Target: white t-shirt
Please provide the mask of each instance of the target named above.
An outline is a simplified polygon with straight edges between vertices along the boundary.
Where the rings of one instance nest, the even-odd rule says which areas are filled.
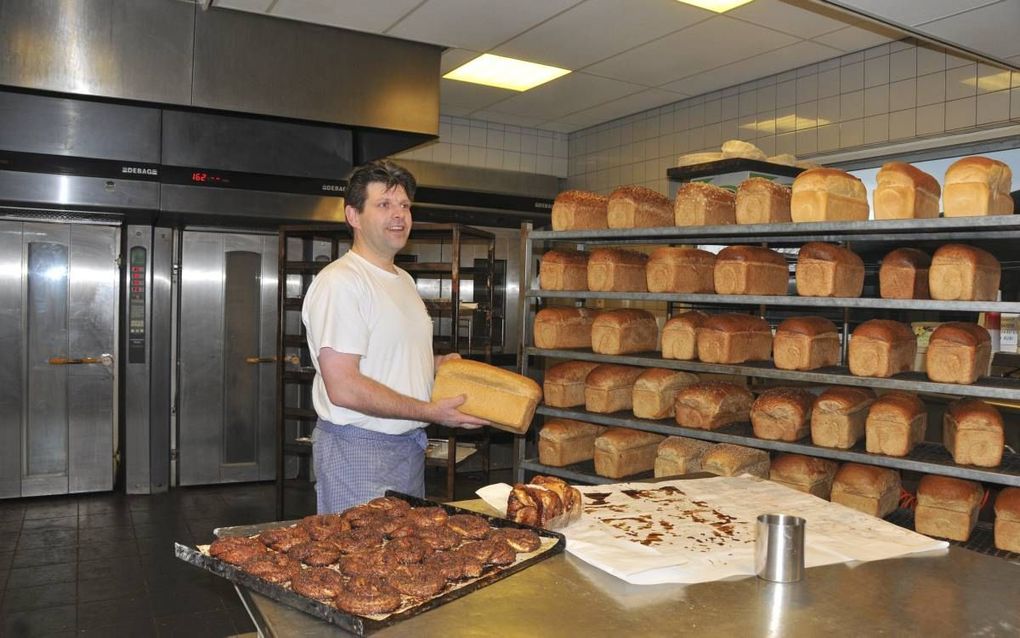
[[[360,373],[402,394],[425,401],[429,400],[434,379],[434,363],[432,345],[432,322],[410,275],[399,267],[395,274],[375,266],[353,251],[348,252],[325,268],[314,279],[305,296],[302,309],[302,318],[316,371],[312,389],[313,403],[319,417],[339,425],[353,425],[366,429],[389,434],[402,434],[427,424],[416,421],[373,417],[332,404],[329,399],[318,362],[320,348],[330,348],[340,353],[361,355]]]

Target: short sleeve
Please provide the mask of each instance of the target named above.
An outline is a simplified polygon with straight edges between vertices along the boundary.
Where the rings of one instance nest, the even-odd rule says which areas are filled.
[[[302,313],[310,348],[315,357],[322,348],[330,348],[341,353],[365,356],[368,350],[369,332],[365,305],[370,302],[365,297],[363,287],[352,276],[336,276],[321,280],[316,280],[309,289],[304,301]]]

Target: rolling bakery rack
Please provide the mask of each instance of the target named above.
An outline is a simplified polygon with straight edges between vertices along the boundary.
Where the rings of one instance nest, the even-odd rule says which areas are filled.
[[[845,367],[848,336],[855,324],[877,317],[892,318],[906,322],[931,319],[976,321],[979,312],[1020,313],[1019,301],[984,301],[890,300],[878,298],[876,275],[878,257],[898,247],[911,246],[929,250],[948,242],[974,244],[994,253],[1003,263],[1003,280],[1005,285],[1009,256],[1016,251],[1010,244],[1020,239],[1020,215],[1009,216],[846,222],[824,222],[567,231],[534,231],[529,223],[522,226],[521,374],[540,376],[539,360],[579,360],[681,370],[690,372],[741,375],[755,380],[907,390],[926,396],[934,395],[946,398],[977,397],[1005,406],[1020,406],[1020,379],[1005,377],[982,377],[972,386],[929,382],[923,372],[900,373],[891,378],[854,377]],[[866,265],[865,291],[861,298],[846,298],[621,292],[547,291],[539,289],[536,267],[540,253],[555,245],[583,250],[592,246],[665,245],[762,245],[779,250],[789,262],[797,260],[794,248],[811,241],[838,243],[862,255]],[[568,304],[597,307],[606,302],[666,311],[667,319],[678,309],[698,308],[716,312],[753,309],[774,324],[791,315],[825,315],[842,328],[842,365],[806,372],[776,369],[771,362],[750,362],[736,366],[660,358],[658,351],[617,356],[598,354],[589,349],[541,349],[533,346],[533,315],[539,306]],[[563,418],[679,436],[926,473],[946,475],[1004,486],[1020,486],[1020,454],[1007,451],[999,468],[985,468],[956,465],[941,443],[925,441],[904,458],[865,453],[862,441],[849,451],[815,446],[808,439],[793,443],[754,438],[749,422],[711,431],[682,427],[671,419],[656,421],[637,419],[631,413],[599,414],[577,409],[559,409],[542,405],[536,412],[544,417]],[[514,440],[514,481],[523,481],[526,472],[556,475],[571,481],[590,484],[619,482],[596,475],[591,461],[564,467],[547,466],[527,454],[531,447],[523,435]]]

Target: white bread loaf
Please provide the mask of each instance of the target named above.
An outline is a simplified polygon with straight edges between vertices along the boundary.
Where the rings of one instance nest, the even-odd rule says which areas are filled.
[[[707,363],[739,364],[748,361],[766,361],[770,359],[772,348],[772,333],[768,322],[759,317],[741,314],[728,313],[708,316],[697,328],[696,333],[698,358]]]
[[[759,177],[752,177],[742,182],[737,189],[735,199],[735,218],[737,224],[758,224],[781,223],[792,221],[790,211],[791,191],[789,187],[768,179]]]
[[[929,286],[931,298],[936,300],[993,301],[997,298],[1000,283],[1001,269],[999,262],[991,253],[975,247],[961,244],[944,244],[934,252],[929,273]]]
[[[541,464],[560,467],[592,459],[594,455],[595,438],[606,429],[590,423],[565,419],[554,419],[546,422],[539,433],[538,445],[539,459]]]
[[[700,382],[682,388],[677,394],[675,410],[677,423],[681,426],[706,430],[715,430],[730,424],[749,420],[749,412],[754,399],[752,394],[747,388],[726,382]]]
[[[899,391],[892,391],[879,398],[870,406],[865,427],[866,449],[869,453],[900,457],[907,456],[917,444],[924,440],[927,423],[927,412],[924,404],[915,394]]]
[[[1011,187],[1011,171],[1009,166],[999,161],[984,157],[975,156],[961,159],[953,163],[946,171],[943,201],[944,213],[946,217],[1003,215],[1013,214],[1013,201],[1010,195]]]
[[[715,290],[717,294],[742,295],[787,295],[789,272],[785,258],[779,253],[767,248],[755,246],[730,246],[717,253],[714,275]]]
[[[939,204],[941,189],[934,177],[909,164],[898,162],[891,162],[883,165],[876,176],[876,188],[873,196],[875,216],[878,220],[892,219],[937,218],[939,214]]]
[[[643,292],[647,291],[645,268],[648,256],[643,253],[631,250],[611,248],[598,248],[590,252],[587,268],[587,289],[592,291],[613,292]]]
[[[589,373],[600,364],[584,361],[567,361],[553,365],[545,373],[543,383],[544,404],[553,407],[567,408],[584,405],[585,401],[584,391],[585,381]]]
[[[569,290],[582,291],[587,290],[587,269],[589,254],[573,250],[550,250],[543,254],[540,261],[539,275],[540,287],[544,290]]]
[[[627,228],[672,226],[674,220],[672,203],[668,198],[653,190],[642,186],[630,185],[616,188],[609,196],[608,205],[608,228]]]
[[[853,463],[843,463],[832,480],[831,501],[880,518],[885,517],[896,509],[899,502],[901,482],[899,473],[894,470]]]
[[[796,287],[798,295],[817,297],[860,297],[863,290],[865,270],[863,260],[851,250],[832,244],[820,242],[809,242],[800,247],[796,268]]]
[[[610,428],[596,439],[594,460],[596,474],[611,478],[619,478],[653,470],[658,445],[666,437],[647,432],[622,428]]]
[[[979,377],[987,374],[991,360],[991,343],[988,331],[977,324],[961,322],[949,322],[939,325],[931,335],[926,356],[926,370],[929,380],[944,383],[973,384]]]
[[[652,251],[646,265],[647,288],[649,292],[702,293],[714,293],[714,271],[716,256],[710,252],[694,248],[676,247],[661,247]]]
[[[733,192],[708,183],[700,182],[689,182],[682,185],[677,192],[674,210],[674,220],[676,226],[697,226],[735,224],[735,196]]]
[[[696,329],[709,317],[706,313],[696,310],[690,310],[682,313],[668,320],[664,326],[662,333],[662,357],[667,359],[690,360],[697,360],[697,342]]]
[[[684,437],[670,436],[659,444],[653,472],[655,477],[676,476],[701,472],[702,468],[701,462],[704,455],[713,445],[712,443]]]
[[[872,319],[859,325],[852,333],[848,350],[848,363],[851,374],[855,376],[882,377],[889,377],[912,368],[917,348],[916,337],[910,327],[896,321],[880,319]]]
[[[779,369],[807,371],[838,364],[841,350],[839,333],[834,323],[822,317],[792,317],[785,320],[777,327],[773,341],[773,363]]]
[[[722,443],[714,446],[707,451],[702,458],[702,470],[720,476],[739,476],[745,473],[767,479],[769,475],[770,461],[768,452],[753,448],[730,444]]]
[[[608,198],[591,192],[576,190],[570,190],[558,194],[554,201],[551,214],[553,231],[569,230],[604,229],[608,227]]]
[[[432,392],[432,401],[466,394],[466,401],[458,407],[461,412],[490,421],[494,427],[517,433],[524,433],[529,428],[536,408],[542,397],[542,390],[536,382],[529,378],[485,363],[463,359],[447,360],[438,368]]]
[[[925,475],[919,483],[917,493],[917,505],[915,511],[915,530],[919,533],[963,542],[967,541],[976,524],[984,492],[980,484],[975,482],[945,476]]]
[[[535,346],[539,348],[553,349],[562,348],[591,348],[592,327],[596,314],[593,310],[586,308],[560,307],[544,308],[535,314],[533,329]]]
[[[929,282],[929,272],[931,264],[931,257],[919,250],[912,248],[899,248],[888,253],[882,260],[879,272],[879,279],[880,297],[884,299],[930,299]]]
[[[636,380],[633,389],[633,413],[636,418],[660,420],[675,417],[675,403],[676,395],[682,388],[699,381],[698,376],[687,372],[656,368],[646,369]]]
[[[810,431],[810,419],[815,396],[802,388],[787,388],[781,387],[767,390],[759,395],[752,405],[750,415],[755,437],[768,440],[776,440],[794,442],[806,437]]]
[[[797,454],[781,454],[771,461],[770,472],[769,476],[770,480],[802,492],[808,493],[826,500],[830,498],[832,483],[839,466],[835,461]]]
[[[633,403],[633,386],[637,379],[643,372],[643,368],[612,364],[602,364],[595,368],[588,376],[585,383],[585,407],[588,412],[609,413],[625,410],[631,410]]]
[[[1020,487],[1008,487],[1001,490],[995,501],[994,508],[995,513],[994,534],[994,541],[996,548],[1020,554]]]
[[[972,465],[980,467],[996,467],[1001,464],[1005,442],[1002,416],[997,409],[981,400],[972,398],[964,398],[951,402],[945,412],[943,419],[943,443],[952,456],[955,463],[962,465]]]
[[[658,327],[655,318],[650,312],[640,309],[616,309],[600,313],[592,325],[592,348],[595,353],[617,355],[640,352],[656,351],[658,344]]]
[[[865,434],[866,421],[869,409],[876,399],[874,391],[868,388],[848,387],[837,386],[829,388],[817,397],[812,409],[811,426],[812,443],[817,446],[844,449],[851,449]]]
[[[861,180],[841,170],[826,168],[815,168],[803,172],[796,177],[792,186],[791,207],[791,217],[794,222],[854,221],[868,220],[869,212],[866,189]]]

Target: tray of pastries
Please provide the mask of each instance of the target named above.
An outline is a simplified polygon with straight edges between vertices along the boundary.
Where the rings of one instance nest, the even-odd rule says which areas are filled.
[[[301,520],[216,529],[217,539],[210,544],[193,547],[175,543],[176,557],[259,593],[359,635],[368,634],[468,594],[563,551],[566,541],[561,534],[389,491],[387,495],[335,514],[308,516]]]

